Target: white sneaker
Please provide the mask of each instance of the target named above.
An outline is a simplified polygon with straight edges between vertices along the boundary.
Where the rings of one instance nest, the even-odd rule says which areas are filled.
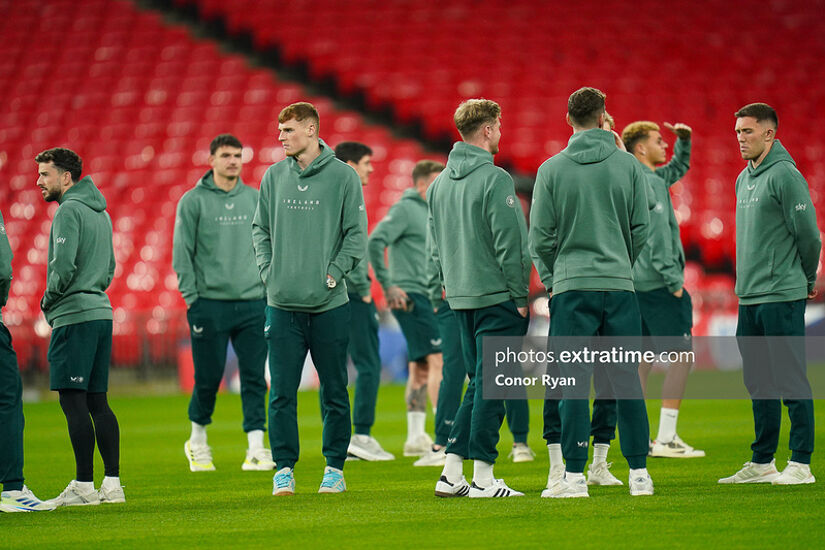
[[[489,486],[485,488],[479,487],[474,480],[470,486],[469,495],[470,498],[488,498],[511,497],[515,497],[524,496],[524,493],[509,488],[502,479],[494,479],[493,483]]]
[[[72,480],[61,494],[54,498],[46,502],[54,507],[67,506],[75,506],[96,505],[100,505],[100,497],[97,491],[93,488],[88,491],[81,490],[76,480]]]
[[[290,496],[294,494],[295,490],[295,482],[292,468],[284,467],[276,472],[273,477],[273,490],[272,494],[275,496]]]
[[[469,495],[470,490],[470,486],[463,475],[458,482],[452,483],[448,481],[446,476],[442,475],[436,485],[435,490],[435,496],[444,498],[459,497],[465,497]]]
[[[632,473],[629,477],[630,496],[654,495],[654,486],[651,478],[649,474],[642,476],[638,475],[633,477]]]
[[[763,483],[771,483],[781,475],[776,468],[774,458],[770,463],[762,464],[750,462],[746,462],[741,469],[732,476],[722,478],[718,480],[719,484]]]
[[[100,503],[125,503],[125,494],[122,486],[118,482],[108,483],[108,480],[104,480],[99,491],[98,491]]]
[[[706,452],[694,448],[686,444],[677,434],[672,441],[667,443],[663,443],[655,440],[649,450],[649,456],[654,457],[681,458],[687,458],[704,457]]]
[[[809,464],[804,464],[792,461],[789,461],[786,467],[777,478],[771,482],[775,485],[786,485],[809,484],[815,483],[815,478],[811,472]]]
[[[608,469],[612,466],[612,462],[600,462],[596,464],[590,463],[592,464],[588,467],[587,478],[587,485],[612,486],[619,486],[623,485],[623,482],[614,476]]]
[[[212,461],[211,449],[208,445],[196,446],[191,445],[189,440],[187,440],[184,447],[185,454],[189,462],[190,471],[194,472],[205,471],[215,471],[215,467]]]
[[[565,469],[565,464],[559,464],[550,468],[548,476],[546,488],[549,489],[554,485],[558,483],[564,479]]]
[[[272,458],[271,449],[261,448],[259,449],[248,449],[246,452],[246,457],[242,465],[242,471],[267,471],[274,470],[276,466]]]
[[[534,460],[535,454],[527,444],[523,443],[514,443],[513,447],[509,455],[514,463],[529,462]]]
[[[372,436],[359,434],[353,434],[349,446],[347,450],[348,454],[367,461],[390,461],[395,459],[395,456],[384,450],[376,439]]]
[[[403,452],[404,456],[408,457],[417,456],[422,456],[431,450],[433,442],[428,434],[424,433],[406,441],[404,445]]]
[[[19,512],[27,512],[50,511],[54,510],[56,506],[46,501],[41,501],[24,485],[21,490],[9,491],[3,491],[0,495],[0,511],[12,513]]]
[[[541,498],[585,498],[589,497],[587,482],[583,475],[579,476],[574,479],[566,474],[562,479],[546,489],[541,494]]]
[[[443,466],[446,462],[446,448],[443,447],[437,451],[431,450],[413,463],[413,466]]]

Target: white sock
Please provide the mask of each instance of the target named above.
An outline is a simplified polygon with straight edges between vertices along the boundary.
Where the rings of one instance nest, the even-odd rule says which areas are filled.
[[[657,442],[665,444],[670,443],[674,438],[676,434],[676,428],[679,410],[666,408],[662,407],[660,411],[660,418],[657,438]]]
[[[82,491],[87,493],[95,490],[94,486],[94,482],[82,482],[76,481],[76,487]]]
[[[474,465],[473,482],[478,486],[482,488],[490,487],[494,483],[493,470],[493,464],[480,460],[474,460]]]
[[[584,479],[584,474],[580,472],[576,473],[566,471],[565,474],[565,478],[568,482],[573,483],[580,480]]]
[[[207,445],[207,441],[206,426],[201,425],[194,422],[190,423],[192,424],[190,439],[190,445],[198,446],[202,446]]]
[[[446,477],[448,482],[455,483],[459,481],[463,474],[463,462],[464,458],[459,455],[451,453],[447,453],[445,463],[442,473],[442,475]]]
[[[563,457],[561,448],[561,444],[557,443],[558,444],[549,444],[547,445],[549,453],[550,466],[551,468],[555,466],[564,465]]]
[[[119,477],[113,477],[105,476],[102,482],[101,487],[120,487],[121,483]]]
[[[250,450],[258,450],[264,448],[263,441],[264,434],[263,430],[254,430],[247,432],[248,442],[248,446]]]
[[[426,412],[407,412],[408,430],[408,439],[413,439],[425,433]]]
[[[642,468],[638,469],[630,469],[629,473],[631,478],[639,476],[640,477],[646,477],[648,476],[648,472],[646,468]]]
[[[606,462],[608,452],[610,445],[608,444],[598,443],[600,444],[594,444],[593,449],[593,458],[592,465]]]

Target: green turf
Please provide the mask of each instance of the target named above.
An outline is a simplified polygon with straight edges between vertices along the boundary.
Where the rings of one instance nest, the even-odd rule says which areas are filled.
[[[685,440],[707,451],[707,458],[685,460],[651,459],[648,465],[656,486],[656,496],[631,498],[626,487],[590,488],[591,499],[564,501],[538,498],[547,476],[547,454],[541,436],[541,402],[532,402],[530,445],[538,455],[534,463],[512,464],[506,457],[512,439],[504,427],[496,474],[527,495],[517,499],[436,499],[432,493],[440,468],[412,468],[413,459],[400,457],[406,429],[402,387],[388,386],[380,388],[378,421],[372,433],[399,459],[385,463],[348,462],[345,470],[349,491],[342,495],[316,495],[323,468],[317,392],[301,393],[299,406],[302,452],[296,470],[297,494],[293,497],[271,497],[271,473],[240,471],[246,444],[241,428],[239,397],[221,394],[209,436],[217,472],[190,474],[182,450],[188,434],[187,396],[112,398],[122,429],[122,479],[126,488],[127,504],[65,509],[39,514],[0,514],[0,531],[5,548],[144,548],[179,547],[197,548],[434,547],[582,548],[693,547],[723,544],[726,548],[817,547],[825,541],[823,483],[799,487],[747,486],[718,486],[716,479],[733,473],[748,459],[752,428],[749,401],[685,401],[679,421],[679,432]],[[56,401],[26,405],[26,482],[42,499],[57,495],[74,475],[73,462],[64,419]],[[626,482],[627,468],[615,443],[610,452],[614,473]],[[781,469],[788,457],[786,420],[777,461]],[[818,441],[822,442],[825,408],[817,406]],[[814,454],[814,473],[825,476],[821,455]],[[653,427],[658,424],[658,402],[649,402]],[[95,477],[99,483],[103,472],[98,458]],[[472,465],[466,464],[465,473],[470,477]]]

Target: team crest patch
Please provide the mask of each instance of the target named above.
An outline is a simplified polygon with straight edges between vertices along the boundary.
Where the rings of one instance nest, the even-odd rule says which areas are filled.
[[[657,213],[661,213],[664,211],[664,207],[662,203],[661,202],[657,202],[656,206],[654,207],[654,211]]]
[[[514,207],[516,202],[514,196],[512,195],[507,195],[505,203],[506,201],[507,206],[512,208]]]

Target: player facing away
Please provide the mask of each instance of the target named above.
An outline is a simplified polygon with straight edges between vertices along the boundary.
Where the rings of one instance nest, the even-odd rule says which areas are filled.
[[[778,122],[776,111],[765,103],[752,103],[737,110],[735,128],[741,156],[748,163],[736,180],[736,293],[739,298],[737,335],[739,342],[745,384],[751,396],[756,438],[751,446],[752,458],[734,475],[720,479],[719,484],[772,482],[781,485],[811,484],[816,481],[809,467],[814,444],[814,417],[810,386],[807,378],[804,348],[797,344],[788,344],[787,340],[802,340],[805,335],[804,317],[807,299],[815,298],[816,273],[821,249],[820,233],[808,185],[789,153],[776,137]],[[790,459],[781,474],[776,468],[774,458],[778,446],[783,401],[790,419]],[[775,381],[780,395],[763,395],[766,379]],[[767,340],[765,346],[756,346],[753,340]]]
[[[64,148],[54,148],[42,152],[35,157],[39,175],[37,182],[45,202],[58,202],[50,230],[46,291],[41,301],[41,308],[52,330],[48,353],[50,369],[50,389],[59,393],[59,401],[65,416],[76,463],[76,476],[60,495],[48,501],[56,506],[91,505],[126,502],[119,476],[119,450],[120,438],[118,421],[107,401],[107,395],[112,339],[112,308],[106,292],[115,270],[111,220],[106,210],[106,200],[88,175],[81,179],[82,161],[75,152]],[[105,475],[99,491],[95,491],[93,473],[95,440],[103,460]]]
[[[692,303],[690,294],[684,287],[685,258],[678,225],[669,190],[671,186],[682,178],[690,167],[691,127],[681,123],[673,125],[665,122],[665,127],[677,135],[673,158],[666,163],[667,143],[662,136],[658,125],[649,121],[636,121],[623,128],[622,139],[627,149],[643,166],[642,170],[648,185],[650,227],[648,241],[633,267],[633,278],[641,317],[642,335],[652,337],[651,341],[658,351],[690,351],[692,347]],[[650,446],[649,456],[679,458],[704,457],[705,453],[688,445],[678,436],[676,428],[679,410],[692,363],[688,362],[669,363],[662,390],[663,397],[657,436]],[[643,362],[639,369],[642,388],[646,391],[648,376],[652,367],[651,363]]]
[[[594,386],[596,390],[591,421],[591,436],[593,440],[593,460],[588,467],[587,478],[587,485],[620,486],[624,484],[608,470],[613,464],[606,462],[611,442],[615,438],[616,424],[616,399],[600,397],[602,391],[611,392],[604,370],[596,370],[594,374]],[[560,389],[558,394],[545,399],[543,406],[543,421],[544,425],[543,436],[547,445],[549,457],[549,468],[546,488],[550,488],[563,478],[565,470],[561,442]],[[533,261],[541,280],[548,292],[548,296],[552,298],[552,271],[533,253]],[[626,150],[621,138],[614,130],[615,123],[613,118],[606,110],[602,129],[612,134],[616,145],[622,152]]]
[[[354,432],[348,447],[348,458],[356,458],[371,461],[381,461],[394,460],[395,456],[384,450],[380,444],[370,433],[375,420],[375,413],[381,373],[378,332],[379,328],[378,315],[371,293],[371,283],[368,273],[368,263],[365,259],[359,262],[345,279],[350,308],[349,342],[348,353],[357,372],[352,414]],[[335,157],[353,168],[359,176],[362,188],[368,185],[370,175],[373,171],[372,160],[372,150],[363,143],[350,141],[339,143],[335,148]]]
[[[323,454],[327,463],[318,493],[340,493],[346,490],[343,469],[351,436],[350,411],[346,366],[350,316],[346,285],[342,280],[366,254],[366,216],[361,184],[355,170],[335,158],[331,148],[319,138],[319,115],[314,106],[304,101],[285,107],[279,115],[279,138],[287,157],[268,168],[263,177],[258,204],[253,223],[253,240],[259,272],[267,291],[265,336],[268,343],[271,380],[269,417],[270,443],[277,470],[273,478],[273,495],[292,495],[295,490],[294,468],[299,456],[297,412],[297,392],[304,363],[308,350],[318,373],[323,424]]]
[[[421,456],[431,450],[433,441],[425,431],[426,409],[428,393],[435,414],[437,414],[438,393],[442,378],[442,341],[435,316],[427,296],[426,243],[428,209],[426,201],[426,191],[445,166],[435,161],[423,160],[415,165],[412,173],[413,187],[407,189],[373,230],[368,241],[369,259],[377,279],[383,288],[387,304],[400,325],[406,341],[409,363],[409,372],[405,395],[407,410],[408,433],[403,451],[405,456]],[[388,266],[385,262],[385,253],[388,249]]]
[[[0,313],[0,489],[0,512],[24,512],[49,511],[55,509],[54,505],[40,501],[24,484],[23,469],[24,456],[23,439],[24,422],[22,400],[22,383],[16,355],[12,346],[11,335],[2,320],[2,313]],[[0,307],[4,307],[8,299],[12,276],[12,253],[1,212],[0,215]]]
[[[590,336],[639,336],[641,331],[637,302],[634,295],[631,268],[647,239],[648,216],[644,177],[637,161],[617,148],[613,134],[604,130],[605,93],[587,86],[574,92],[568,100],[567,121],[574,131],[565,150],[542,163],[538,171],[531,214],[530,248],[544,266],[544,282],[550,285],[551,337]],[[646,468],[649,429],[647,415],[635,366],[630,370],[612,366],[606,370],[609,384],[618,397],[617,412],[622,451],[630,467],[629,485],[631,495],[653,495],[653,484]],[[541,494],[543,498],[589,497],[583,470],[587,459],[591,425],[589,407],[590,372],[584,366],[562,367],[561,372],[569,371],[587,382],[583,394],[564,393],[560,407],[562,450],[566,463],[564,476]]]
[[[265,290],[257,271],[252,243],[252,224],[259,192],[243,182],[241,176],[243,162],[241,142],[234,135],[222,134],[211,140],[209,162],[211,167],[178,202],[174,232],[172,265],[178,277],[178,287],[186,303],[195,373],[195,382],[188,410],[192,433],[183,448],[192,472],[215,470],[205,428],[212,422],[216,399],[226,364],[227,348],[230,340],[238,359],[244,431],[247,435],[248,445],[242,470],[272,470],[274,466],[270,451],[263,443],[266,420],[266,384],[264,373],[267,351],[263,333],[265,301]]]
[[[510,175],[492,162],[501,138],[501,109],[497,103],[484,99],[471,99],[462,103],[455,112],[454,120],[462,140],[454,144],[445,169],[436,179],[427,192],[433,258],[443,277],[446,299],[458,320],[469,383],[449,437],[444,468],[435,489],[436,497],[507,497],[524,495],[493,476],[493,466],[498,454],[496,448],[505,408],[503,400],[484,399],[482,376],[483,340],[486,336],[524,336],[528,325],[527,297],[531,263],[527,247],[526,223]],[[466,458],[474,461],[472,486],[463,476],[463,462]]]

